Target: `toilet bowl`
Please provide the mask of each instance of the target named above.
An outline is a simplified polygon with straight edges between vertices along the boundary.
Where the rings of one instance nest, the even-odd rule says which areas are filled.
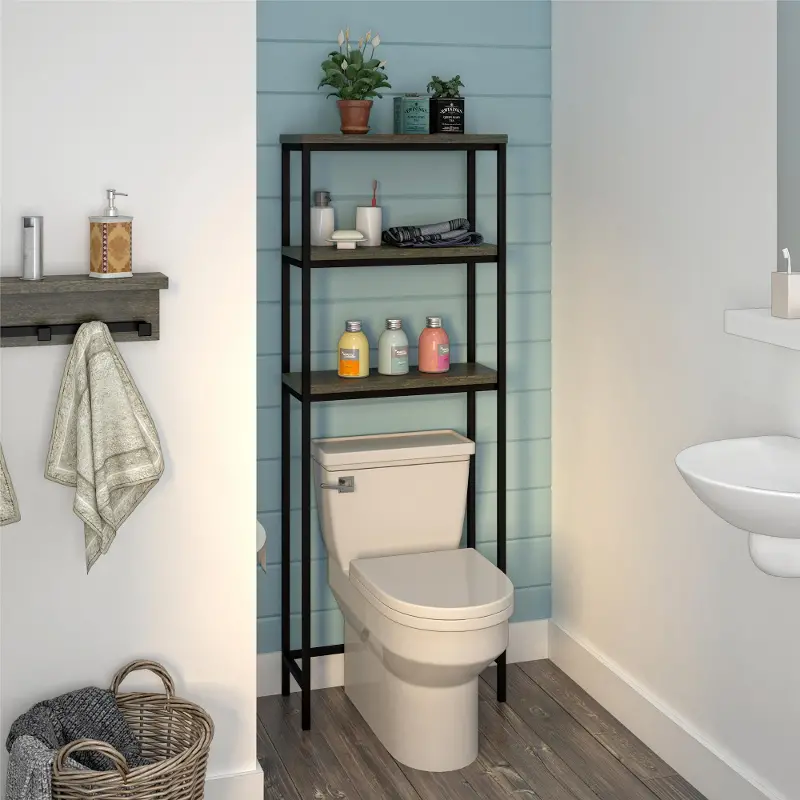
[[[460,548],[471,454],[475,443],[451,430],[313,441],[312,450],[320,527],[329,554],[328,581],[345,619],[345,691],[383,745],[399,762],[423,771],[445,771],[463,768],[474,760],[478,751],[478,676],[508,646],[508,620],[513,611],[513,586],[506,576],[473,548]]]

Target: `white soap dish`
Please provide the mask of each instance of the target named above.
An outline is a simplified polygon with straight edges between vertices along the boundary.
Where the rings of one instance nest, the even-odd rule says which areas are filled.
[[[356,249],[357,243],[363,241],[366,237],[360,232],[356,230],[337,230],[332,233],[331,238],[326,241],[336,244],[337,249]]]

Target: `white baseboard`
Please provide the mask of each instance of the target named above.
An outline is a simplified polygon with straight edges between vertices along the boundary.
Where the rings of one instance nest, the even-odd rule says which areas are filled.
[[[205,787],[205,800],[264,800],[264,779],[262,769],[258,766],[254,769],[244,773],[211,777],[206,780]]]
[[[512,663],[548,658],[548,620],[536,620],[526,622],[512,623],[509,627],[509,644],[507,654],[508,663]],[[281,654],[278,652],[258,654],[257,671],[257,686],[258,696],[267,696],[281,693]],[[311,684],[312,689],[342,686],[344,670],[343,655],[322,656],[312,659]],[[299,691],[299,686],[291,678],[291,691]]]
[[[589,644],[572,635],[551,621],[549,631],[549,658],[604,707],[710,800],[790,800],[786,796],[770,785],[734,756],[712,741],[651,692],[639,684],[617,664]]]

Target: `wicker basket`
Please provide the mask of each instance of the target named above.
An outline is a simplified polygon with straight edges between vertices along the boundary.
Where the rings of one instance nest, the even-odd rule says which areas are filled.
[[[162,665],[151,661],[135,661],[119,671],[112,682],[111,689],[126,720],[140,743],[143,757],[156,760],[151,764],[129,769],[125,758],[108,744],[91,740],[79,740],[62,747],[54,759],[52,781],[52,800],[201,800],[204,795],[204,785],[210,744],[213,736],[213,722],[199,705],[175,697],[172,678]],[[136,692],[119,693],[120,684],[131,673],[138,670],[149,670],[161,678],[167,695]],[[100,771],[71,770],[65,766],[67,758],[77,751],[90,749],[102,753],[114,763],[116,770]]]

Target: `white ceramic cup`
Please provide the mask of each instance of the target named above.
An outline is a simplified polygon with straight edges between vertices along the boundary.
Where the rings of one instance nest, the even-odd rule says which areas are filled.
[[[365,206],[359,206],[356,210],[356,229],[364,235],[364,241],[359,243],[362,246],[375,247],[381,245],[382,223],[382,209],[379,207]]]

